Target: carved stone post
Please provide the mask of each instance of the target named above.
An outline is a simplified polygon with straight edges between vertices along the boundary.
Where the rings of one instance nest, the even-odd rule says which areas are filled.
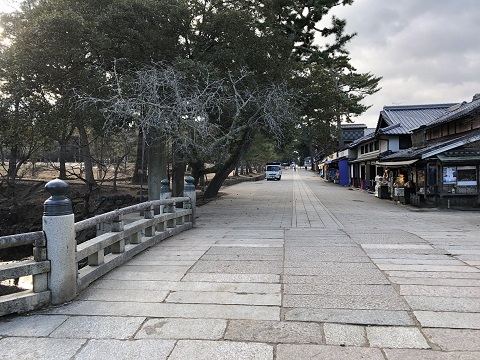
[[[184,188],[184,196],[190,198],[190,203],[188,203],[184,202],[183,207],[186,208],[191,208],[192,210],[191,221],[193,226],[195,226],[196,222],[195,218],[196,210],[196,191],[194,183],[194,178],[191,176],[189,176],[185,178],[186,183],[187,183]]]
[[[48,286],[51,292],[51,300],[52,304],[59,304],[70,301],[76,296],[77,288],[77,278],[76,245],[74,226],[74,216],[71,201],[65,196],[68,190],[68,184],[61,180],[56,179],[47,183],[45,188],[52,196],[44,202],[43,228],[47,243],[47,257],[51,264],[51,268],[48,278]]]

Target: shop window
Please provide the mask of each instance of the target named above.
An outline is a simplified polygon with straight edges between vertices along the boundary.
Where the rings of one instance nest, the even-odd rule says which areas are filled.
[[[472,194],[477,193],[477,170],[475,166],[460,166],[456,167],[452,166],[444,166],[443,169],[442,184],[442,188],[443,192],[449,193],[468,194]]]
[[[434,194],[436,193],[436,189],[438,182],[437,173],[437,169],[436,165],[430,165],[428,166],[427,175],[427,193],[430,194]]]

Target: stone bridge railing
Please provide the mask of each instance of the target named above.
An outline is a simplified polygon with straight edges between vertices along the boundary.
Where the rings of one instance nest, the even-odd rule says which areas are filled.
[[[191,228],[195,225],[196,195],[192,177],[187,177],[184,193],[184,197],[176,197],[172,198],[168,180],[163,180],[160,199],[146,202],[113,211],[75,223],[71,202],[65,195],[69,186],[64,182],[57,179],[46,184],[46,189],[52,196],[44,203],[43,231],[0,237],[0,249],[33,244],[33,260],[20,261],[0,266],[0,281],[8,280],[28,276],[32,277],[32,289],[8,295],[0,296],[0,316],[13,313],[20,313],[66,302],[75,298],[78,293],[94,281],[142,251],[158,243],[164,239]],[[76,233],[95,227],[97,236],[77,245]]]

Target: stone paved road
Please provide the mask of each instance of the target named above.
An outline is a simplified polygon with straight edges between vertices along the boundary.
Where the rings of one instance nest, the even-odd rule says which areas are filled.
[[[12,316],[0,319],[0,359],[277,359],[388,359],[480,359],[480,212],[435,209],[421,210],[378,199],[364,192],[326,183],[310,172],[286,170],[280,182],[266,181],[240,184],[221,190],[227,194],[216,201],[198,209],[197,227],[146,251],[96,282],[71,303],[25,316]]]

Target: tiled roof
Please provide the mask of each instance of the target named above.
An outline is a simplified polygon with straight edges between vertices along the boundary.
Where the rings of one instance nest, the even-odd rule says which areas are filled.
[[[480,114],[480,99],[476,99],[469,103],[464,102],[453,106],[447,109],[446,112],[427,125],[429,127],[437,126],[437,125],[455,120],[464,117],[471,115]]]
[[[425,158],[431,156],[435,156],[430,154],[438,153],[447,151],[451,152],[456,148],[463,146],[472,142],[479,141],[480,139],[480,131],[478,130],[465,133],[461,134],[452,138],[451,138],[429,143],[426,147],[420,148],[411,148],[399,151],[381,158],[384,160],[395,160],[406,159]]]
[[[342,129],[363,129],[367,128],[367,125],[365,124],[346,123],[342,123],[341,126]]]
[[[388,127],[378,129],[379,133],[392,135],[405,134],[411,134],[413,129],[415,129],[423,125],[427,125],[439,117],[445,114],[446,110],[456,104],[451,103],[449,104],[414,105],[396,106],[385,106],[380,113],[380,119],[384,120]]]
[[[348,145],[348,148],[353,148],[357,146],[361,143],[368,141],[374,138],[375,138],[375,132],[372,132],[362,137],[357,139]]]

